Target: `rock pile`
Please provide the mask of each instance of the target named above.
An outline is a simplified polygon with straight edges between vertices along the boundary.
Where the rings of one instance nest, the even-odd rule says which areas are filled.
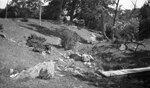
[[[50,62],[46,62],[40,63],[26,70],[21,71],[20,73],[12,74],[10,77],[14,79],[18,79],[31,78],[35,78],[46,79],[44,80],[48,79],[53,78],[55,74],[55,63],[52,61],[48,61]]]

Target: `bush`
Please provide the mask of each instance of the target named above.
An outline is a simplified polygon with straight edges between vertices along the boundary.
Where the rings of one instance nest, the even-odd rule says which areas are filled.
[[[133,19],[129,20],[129,22],[124,21],[126,22],[121,22],[118,24],[117,22],[117,25],[115,29],[116,30],[115,32],[115,36],[120,42],[120,40],[125,42],[129,41],[127,42],[132,42],[133,40],[137,40],[137,35],[138,31],[139,23],[137,19]]]
[[[38,52],[40,52],[45,51],[50,49],[49,45],[48,44],[44,44],[44,42],[47,40],[44,38],[36,36],[38,35],[32,34],[30,34],[32,35],[28,37],[26,45],[30,46],[28,47],[33,47],[33,51]]]
[[[22,18],[21,21],[24,22],[28,22],[28,19],[26,18]]]
[[[128,25],[126,25],[122,31],[121,30],[120,34],[122,38],[123,39],[127,41],[131,41],[136,40],[136,29],[134,25],[130,24]]]
[[[65,28],[61,29],[63,30],[57,30],[57,31],[59,34],[62,40],[61,45],[62,43],[62,47],[66,50],[74,49],[76,45],[77,41],[79,41],[80,38],[78,34],[77,33]]]

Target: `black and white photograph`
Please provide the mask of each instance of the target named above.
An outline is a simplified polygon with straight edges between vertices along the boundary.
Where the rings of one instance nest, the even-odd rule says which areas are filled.
[[[0,88],[150,88],[150,0],[0,0]]]

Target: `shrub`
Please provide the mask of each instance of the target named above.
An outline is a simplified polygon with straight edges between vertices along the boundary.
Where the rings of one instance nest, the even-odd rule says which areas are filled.
[[[61,45],[62,43],[62,47],[66,50],[74,49],[76,45],[77,41],[79,41],[80,38],[78,34],[77,33],[65,28],[61,29],[63,30],[57,30],[57,31],[59,34],[62,40]]]
[[[115,33],[115,37],[120,41],[120,40],[126,42],[128,41],[131,42],[134,40],[137,40],[137,36],[139,23],[137,19],[132,19],[130,20],[128,21],[130,22],[122,22],[116,25],[118,26],[116,27],[115,31],[116,29]]]
[[[32,35],[28,37],[26,45],[30,46],[28,47],[33,47],[33,51],[40,52],[41,52],[47,49],[47,46],[46,48],[47,45],[44,45],[44,42],[47,40],[44,38],[36,36],[38,35],[32,34],[30,34]]]
[[[121,30],[120,34],[122,38],[123,39],[127,41],[137,40],[136,39],[136,27],[134,25],[130,24],[128,25],[126,25],[122,31]]]
[[[22,18],[21,21],[24,22],[28,22],[28,19],[26,18]]]

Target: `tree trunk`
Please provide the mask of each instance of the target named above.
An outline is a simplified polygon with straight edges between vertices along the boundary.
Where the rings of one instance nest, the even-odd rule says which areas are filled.
[[[39,22],[41,26],[41,22],[42,10],[42,2],[39,0]]]
[[[116,4],[116,8],[114,17],[113,22],[113,27],[115,25],[117,14],[119,2],[121,0],[118,0]]]
[[[7,0],[6,8],[5,19],[7,19],[8,11],[8,4],[9,0]]]
[[[116,4],[116,8],[114,17],[113,22],[113,28],[115,25],[117,14],[119,3],[120,0],[118,0]],[[116,29],[112,29],[113,33],[112,34],[112,38],[114,41],[114,35],[116,31],[114,30]]]
[[[107,39],[108,41],[112,40],[108,38],[106,34],[107,26],[107,24],[105,24],[104,19],[105,15],[104,17],[104,12],[102,8],[101,18],[102,22],[103,29],[102,27],[102,33],[105,39]]]
[[[73,17],[76,5],[77,1],[78,0],[73,0],[71,8],[70,17],[70,21],[72,22],[73,21]]]

